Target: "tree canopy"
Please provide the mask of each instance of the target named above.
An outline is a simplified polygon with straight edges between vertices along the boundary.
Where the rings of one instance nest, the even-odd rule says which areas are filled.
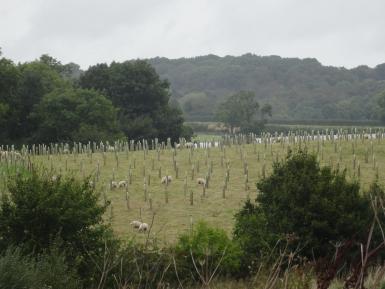
[[[378,94],[378,102],[379,110],[378,108],[380,118],[382,122],[385,122],[385,90]]]
[[[121,63],[114,62],[110,65],[104,64],[100,64],[90,67],[80,79],[80,86],[84,88],[93,88],[105,93],[108,98],[112,101],[113,105],[119,108],[118,116],[120,127],[127,136],[132,139],[151,138],[158,138],[164,141],[169,137],[176,142],[182,132],[183,122],[182,112],[176,107],[169,106],[170,94],[169,83],[165,80],[161,80],[155,70],[145,61],[137,61],[128,61]]]
[[[370,205],[368,194],[361,194],[359,183],[347,181],[345,171],[335,171],[328,167],[321,167],[315,156],[304,151],[300,151],[296,153],[290,153],[285,161],[274,163],[272,175],[261,180],[256,184],[259,191],[255,205],[248,200],[236,216],[236,223],[234,233],[235,237],[240,243],[245,252],[245,264],[250,263],[253,258],[270,253],[278,240],[285,241],[291,236],[290,246],[294,248],[299,245],[301,249],[300,255],[313,259],[328,257],[333,254],[335,249],[332,244],[353,240],[364,243],[368,228],[373,216]]]
[[[66,88],[55,90],[43,97],[31,115],[31,119],[37,123],[37,130],[35,136],[36,140],[47,142],[53,139],[63,142],[78,141],[83,142],[103,140],[114,140],[123,136],[119,132],[117,120],[117,110],[108,99],[98,92],[93,90],[83,89]]]
[[[216,119],[226,124],[232,132],[235,127],[240,127],[242,131],[249,132],[261,129],[266,121],[266,115],[272,116],[272,109],[271,105],[267,104],[264,105],[260,111],[259,103],[255,99],[255,93],[246,91],[241,91],[237,93],[232,95],[219,105],[217,110]],[[259,113],[260,117],[260,121],[256,121],[256,117]]]
[[[277,56],[261,56],[250,54],[239,56],[231,56],[219,57],[215,55],[211,55],[189,58],[172,59],[162,58],[154,58],[149,60],[161,77],[166,77],[170,81],[174,97],[182,104],[187,119],[200,121],[205,120],[213,120],[212,112],[216,110],[216,107],[228,97],[242,90],[254,92],[256,99],[262,106],[266,103],[270,103],[274,109],[274,119],[289,120],[378,120],[376,93],[385,89],[385,64],[380,64],[373,68],[362,66],[351,69],[340,67],[324,66],[315,59],[284,58]],[[193,92],[197,96],[203,94],[207,95],[206,109],[195,108],[185,109],[183,105],[188,95],[190,99]]]
[[[42,55],[39,59],[31,62],[16,64],[5,58],[0,58],[0,123],[3,128],[0,133],[3,143],[18,143],[72,141],[104,141],[126,136],[130,139],[157,138],[161,141],[166,141],[168,137],[175,141],[184,133],[189,132],[183,125],[184,119],[176,101],[170,106],[169,83],[165,80],[161,80],[155,70],[145,61],[127,61],[122,63],[98,64],[83,72],[77,64],[73,63],[64,64],[49,55]]]

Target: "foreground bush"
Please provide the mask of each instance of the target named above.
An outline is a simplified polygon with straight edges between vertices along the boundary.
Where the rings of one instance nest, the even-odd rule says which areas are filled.
[[[66,289],[74,289],[79,288],[80,283],[76,274],[65,262],[65,256],[56,249],[40,254],[36,257],[23,255],[21,249],[16,247],[9,247],[0,257],[0,289],[7,289],[11,288],[16,289],[41,289],[45,288]]]
[[[175,248],[177,268],[179,275],[202,282],[202,277],[206,281],[213,275],[227,275],[237,273],[239,268],[240,262],[239,258],[241,254],[238,245],[230,239],[222,229],[215,228],[208,226],[208,224],[204,222],[199,222],[196,226],[191,234],[185,234],[180,236]]]
[[[367,233],[372,216],[369,198],[359,194],[359,184],[355,182],[350,182],[346,179],[345,172],[334,171],[328,167],[321,168],[315,156],[303,151],[296,153],[290,153],[285,162],[278,162],[273,165],[273,174],[257,183],[259,193],[255,204],[248,201],[236,216],[236,223],[234,233],[235,239],[239,241],[243,250],[243,263],[245,267],[250,266],[256,257],[260,257],[263,253],[268,254],[279,240],[291,243],[293,251],[299,245],[302,249],[300,254],[311,260],[329,256],[334,253],[335,248],[332,244],[340,243],[353,238],[364,243],[364,237]]]
[[[9,193],[4,195],[0,208],[0,249],[4,250],[11,245],[16,245],[22,247],[25,254],[39,254],[50,248],[54,240],[60,240],[60,247],[65,250],[68,263],[76,268],[84,279],[92,279],[95,274],[99,273],[91,263],[94,259],[103,254],[106,240],[113,240],[109,230],[103,223],[102,217],[106,208],[98,203],[98,195],[88,184],[87,180],[80,182],[72,178],[58,179],[53,181],[51,177],[41,176],[34,171],[31,175],[11,178],[8,185]]]

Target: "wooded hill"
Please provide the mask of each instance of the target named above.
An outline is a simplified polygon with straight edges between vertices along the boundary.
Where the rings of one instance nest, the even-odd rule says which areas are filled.
[[[212,120],[217,105],[231,94],[243,90],[254,91],[259,104],[270,103],[273,108],[273,119],[280,120],[343,120],[364,121],[381,119],[377,101],[378,93],[385,90],[385,63],[378,65],[374,68],[366,66],[361,66],[351,69],[328,66],[324,66],[314,58],[301,59],[297,58],[284,58],[277,56],[259,56],[251,54],[246,54],[238,57],[231,56],[221,57],[212,55],[190,58],[171,59],[163,58],[154,58],[148,60],[155,68],[162,79],[168,79],[171,84],[174,105],[180,105],[189,120]]]

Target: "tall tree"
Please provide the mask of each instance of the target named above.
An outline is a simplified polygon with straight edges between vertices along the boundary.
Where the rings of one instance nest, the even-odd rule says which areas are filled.
[[[263,122],[267,122],[267,117],[272,117],[272,106],[269,104],[264,104],[261,109],[260,113],[261,117],[261,121]]]
[[[259,105],[255,98],[255,94],[252,92],[246,91],[242,91],[232,95],[225,101],[219,105],[217,112],[217,119],[225,124],[229,127],[232,132],[235,127],[246,127],[254,121],[257,114],[259,110]]]
[[[381,92],[383,93],[378,94],[378,100],[379,112],[379,116],[382,122],[385,122],[385,91]]]
[[[0,135],[2,141],[7,141],[9,137],[9,129],[8,122],[9,122],[14,108],[11,104],[13,100],[17,94],[17,90],[20,78],[20,74],[17,68],[13,62],[5,58],[1,58],[0,61],[0,124],[3,129],[1,130]],[[0,53],[1,56],[1,50]]]
[[[119,115],[120,127],[129,138],[134,139],[139,139],[143,137],[150,138],[158,137],[162,140],[166,140],[169,136],[175,141],[180,135],[183,120],[181,111],[175,108],[171,109],[169,105],[170,93],[169,84],[166,80],[161,80],[155,70],[145,61],[128,61],[121,63],[114,62],[110,65],[100,64],[89,68],[80,79],[80,85],[85,88],[93,88],[103,92],[119,110]]]
[[[31,118],[38,124],[36,133],[34,137],[34,142],[46,142],[77,141],[86,142],[90,141],[113,140],[121,136],[118,128],[117,117],[117,111],[109,100],[97,91],[86,89],[80,89],[67,88],[55,90],[44,96],[40,103],[35,108]]]
[[[60,87],[67,87],[70,85],[62,79],[58,72],[48,65],[39,61],[34,61],[34,62],[22,64],[18,68],[20,72],[20,79],[16,96],[12,100],[10,103],[13,108],[13,114],[9,122],[11,139],[24,141],[30,138],[36,129],[36,123],[30,118],[30,114],[35,106],[40,102],[44,95]]]

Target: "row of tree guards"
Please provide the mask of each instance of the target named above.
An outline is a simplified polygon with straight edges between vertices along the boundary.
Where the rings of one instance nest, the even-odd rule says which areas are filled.
[[[179,143],[172,143],[169,137],[166,142],[159,142],[157,138],[149,141],[144,139],[140,141],[130,140],[118,140],[113,143],[107,142],[88,142],[87,144],[74,142],[72,143],[58,143],[42,144],[22,145],[19,151],[24,155],[36,155],[79,154],[89,153],[112,152],[146,151],[151,150],[160,150],[176,148],[201,148],[218,147],[246,144],[254,144],[261,143],[266,145],[279,142],[291,144],[312,141],[327,141],[356,140],[375,139],[379,140],[384,138],[385,130],[384,128],[361,130],[356,128],[351,130],[341,129],[334,130],[332,129],[321,130],[308,132],[309,131],[291,131],[287,134],[281,133],[264,133],[257,135],[252,133],[248,134],[223,135],[220,139],[216,138],[209,141],[196,141],[193,143],[187,141],[183,138],[179,139]],[[0,145],[0,150],[9,152],[18,151],[14,145]]]
[[[361,177],[361,165],[356,156],[356,148],[359,143],[365,144],[364,163],[372,162],[372,167],[378,178],[378,167],[374,150],[374,145],[381,142],[385,135],[384,129],[351,130],[351,131],[339,129],[307,132],[303,131],[290,132],[286,135],[276,133],[272,134],[266,133],[259,136],[252,134],[225,135],[218,139],[202,142],[189,142],[181,138],[178,143],[172,144],[170,139],[165,142],[160,142],[156,139],[148,141],[117,141],[113,143],[106,142],[81,144],[82,143],[52,143],[48,145],[23,145],[20,150],[16,150],[14,146],[1,146],[0,162],[4,168],[2,174],[4,186],[2,192],[6,189],[6,176],[10,174],[13,165],[18,173],[20,166],[33,171],[35,164],[34,159],[46,156],[49,161],[50,170],[45,171],[51,174],[59,174],[63,171],[55,172],[54,158],[64,162],[64,170],[67,171],[69,162],[77,163],[81,176],[85,177],[85,160],[93,164],[93,157],[97,155],[95,171],[91,184],[95,186],[100,180],[102,166],[106,166],[108,156],[114,156],[115,164],[112,170],[109,182],[101,185],[104,199],[107,203],[107,192],[114,189],[111,184],[116,178],[116,171],[122,169],[127,169],[120,166],[120,161],[125,155],[130,161],[128,167],[125,189],[126,208],[130,210],[130,187],[133,183],[134,173],[137,167],[136,159],[137,155],[130,157],[131,152],[143,151],[143,160],[149,158],[151,166],[147,167],[144,161],[141,174],[143,178],[143,201],[148,204],[149,208],[153,210],[153,193],[151,193],[151,175],[148,170],[154,171],[158,170],[157,175],[159,179],[168,174],[160,163],[161,155],[169,150],[172,164],[173,176],[177,179],[183,178],[183,190],[184,198],[189,201],[190,205],[194,205],[194,191],[188,188],[189,179],[193,184],[198,177],[204,177],[204,182],[201,186],[200,198],[206,198],[215,165],[211,155],[211,149],[220,149],[220,157],[219,164],[224,172],[223,181],[218,191],[222,192],[222,197],[226,199],[231,173],[231,160],[228,156],[227,149],[235,149],[242,163],[244,191],[249,192],[251,187],[249,183],[249,166],[248,161],[250,157],[244,145],[252,146],[251,152],[255,155],[254,160],[262,162],[261,171],[257,173],[262,178],[266,177],[266,155],[271,154],[272,159],[278,162],[292,146],[305,147],[311,142],[313,151],[324,161],[324,143],[333,143],[334,153],[338,154],[337,170],[342,162],[342,142],[351,144],[353,177]],[[188,165],[190,169],[181,174],[177,159],[177,153],[183,149],[188,151]],[[169,204],[169,188],[170,184],[167,180],[164,186],[164,203]],[[194,154],[195,150],[204,150],[204,160],[194,160]],[[273,151],[273,143],[275,147],[280,147],[282,151]]]

